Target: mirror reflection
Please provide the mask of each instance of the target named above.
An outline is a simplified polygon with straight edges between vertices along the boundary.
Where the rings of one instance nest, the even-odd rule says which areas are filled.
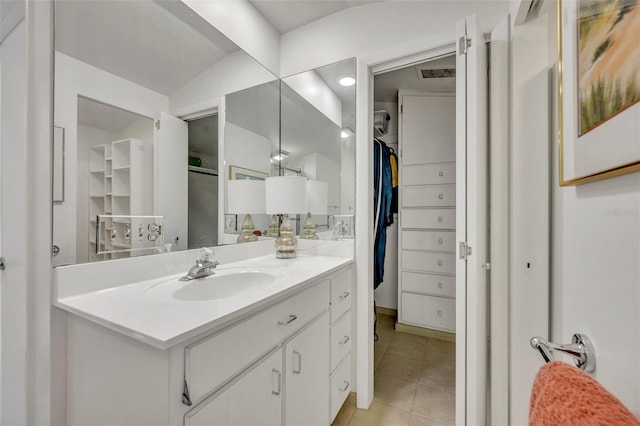
[[[57,0],[55,6],[55,79],[54,122],[64,143],[62,179],[64,197],[56,197],[54,204],[54,244],[60,248],[53,264],[63,265],[215,245],[220,241],[222,194],[219,171],[224,160],[219,153],[219,104],[224,95],[278,79],[180,1],[145,2],[135,1],[83,1]],[[145,223],[127,216],[145,216]],[[151,221],[153,216],[162,218],[162,225]],[[268,109],[277,110],[277,102]]]
[[[351,58],[282,79],[281,88],[281,142],[280,163],[282,174],[303,176],[310,180],[327,183],[327,205],[322,214],[311,214],[320,238],[333,238],[331,231],[337,222],[344,226],[337,237],[352,236],[355,195],[355,59]],[[303,234],[304,216],[298,217],[296,235]]]

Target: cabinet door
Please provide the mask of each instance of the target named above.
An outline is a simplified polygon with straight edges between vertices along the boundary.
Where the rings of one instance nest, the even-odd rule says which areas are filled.
[[[297,426],[312,425],[329,425],[329,379],[330,359],[329,314],[325,313],[310,326],[295,337],[285,345],[286,357],[286,388],[285,411],[285,425]]]
[[[185,426],[234,426],[280,426],[282,422],[282,394],[283,390],[282,363],[282,349],[278,349],[256,364],[246,373],[229,386],[211,396],[185,415]]]

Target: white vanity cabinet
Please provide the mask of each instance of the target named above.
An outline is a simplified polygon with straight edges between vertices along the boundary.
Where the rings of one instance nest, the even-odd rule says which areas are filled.
[[[350,265],[320,276],[315,281],[303,284],[284,298],[243,314],[168,349],[160,349],[110,330],[100,325],[73,315],[67,315],[67,424],[72,425],[233,425],[329,425],[349,392],[351,379],[351,300],[353,273]]]

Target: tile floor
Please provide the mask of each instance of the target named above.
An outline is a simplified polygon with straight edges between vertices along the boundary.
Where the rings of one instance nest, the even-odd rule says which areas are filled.
[[[351,393],[331,426],[375,426],[430,426],[453,425],[455,414],[455,343],[394,331],[394,317],[378,314],[378,322],[377,326],[379,339],[374,344],[374,399],[368,411],[355,408],[355,395]]]

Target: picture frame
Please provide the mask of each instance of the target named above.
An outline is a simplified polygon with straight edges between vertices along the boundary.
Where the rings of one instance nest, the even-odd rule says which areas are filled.
[[[605,1],[599,2],[580,0],[557,0],[558,61],[557,72],[558,109],[557,113],[558,135],[559,186],[578,185],[640,171],[640,96],[636,96],[635,86],[640,91],[640,79],[628,71],[640,63],[625,64],[608,67],[607,61],[612,63],[615,52],[628,47],[634,40],[630,29],[640,16],[640,3],[628,11],[628,2]],[[640,55],[628,55],[634,58]]]
[[[264,180],[270,175],[267,173],[241,167],[237,166],[231,165],[229,167],[229,180],[241,179]]]

